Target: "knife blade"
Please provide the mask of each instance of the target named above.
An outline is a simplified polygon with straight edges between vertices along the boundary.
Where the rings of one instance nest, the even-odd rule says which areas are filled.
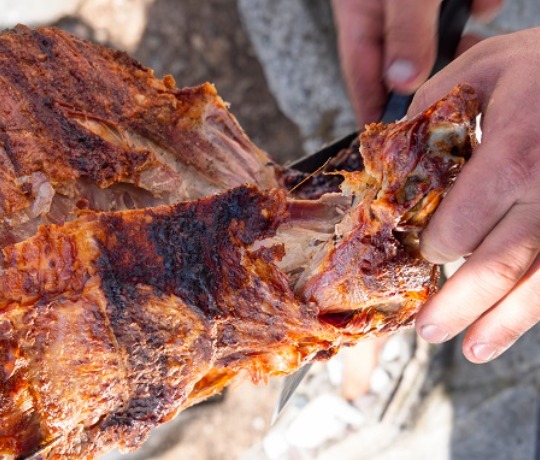
[[[437,57],[430,76],[438,72],[454,59],[457,48],[470,14],[472,0],[444,0],[441,6],[439,18],[439,31]],[[315,152],[307,155],[286,166],[304,172],[311,173],[322,167],[331,158],[336,155],[343,149],[348,148],[358,136],[360,132],[353,132],[337,140]],[[295,372],[284,379],[272,417],[272,425],[276,422],[299,385],[308,373],[312,363],[308,363]],[[380,121],[384,123],[394,122],[404,117],[415,94],[406,95],[390,92]]]
[[[283,410],[298,387],[308,373],[312,366],[312,363],[308,363],[302,367],[297,371],[289,376],[285,377],[274,411],[271,422],[271,426],[277,421]]]

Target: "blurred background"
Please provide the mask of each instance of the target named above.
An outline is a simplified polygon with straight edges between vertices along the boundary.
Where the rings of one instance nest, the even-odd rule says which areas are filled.
[[[378,362],[367,387],[354,391],[354,385],[366,364],[360,351],[342,353],[326,365],[315,365],[283,415],[272,428],[270,422],[280,383],[276,380],[258,387],[246,383],[230,388],[223,397],[185,411],[176,419],[156,430],[141,450],[125,457],[113,451],[105,459],[200,460],[360,460],[418,459],[451,460],[540,460],[538,441],[540,437],[540,330],[538,326],[502,357],[487,365],[475,366],[462,359],[458,340],[437,348],[418,343],[412,332],[396,336],[381,347]],[[125,50],[161,76],[171,73],[180,87],[212,81],[252,140],[281,162],[290,161],[355,128],[354,118],[340,75],[331,10],[327,0],[0,0],[0,27],[5,28],[21,23],[33,26],[53,24],[86,39]],[[540,3],[536,0],[508,0],[501,14],[488,26],[470,23],[469,30],[487,36],[540,25]]]

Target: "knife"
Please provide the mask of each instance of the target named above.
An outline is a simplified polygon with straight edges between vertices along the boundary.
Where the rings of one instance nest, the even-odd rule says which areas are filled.
[[[469,17],[472,0],[444,0],[441,6],[439,21],[438,54],[431,75],[435,74],[452,61],[467,21]],[[286,166],[307,173],[311,173],[324,166],[327,161],[349,146],[357,139],[359,132],[353,132],[323,147],[315,153],[309,154]],[[272,419],[272,425],[276,422],[299,385],[308,373],[312,364],[308,363],[291,375],[285,377],[274,411]],[[404,117],[412,100],[414,95],[404,95],[390,92],[380,121],[384,123],[394,122]]]

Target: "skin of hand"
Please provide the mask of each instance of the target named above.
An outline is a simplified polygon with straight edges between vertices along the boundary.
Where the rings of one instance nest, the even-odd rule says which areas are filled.
[[[463,353],[471,362],[480,363],[494,359],[506,350],[540,319],[540,79],[540,27],[485,40],[470,49],[423,85],[417,93],[408,113],[414,115],[447,93],[459,82],[469,83],[478,91],[482,112],[482,141],[437,210],[421,238],[421,253],[432,263],[445,263],[466,255],[466,262],[426,304],[418,314],[416,325],[419,335],[430,342],[444,342],[467,328],[463,345]]]
[[[335,23],[338,33],[338,45],[343,73],[360,126],[378,120],[382,113],[389,89],[406,94],[414,92],[428,77],[435,61],[436,51],[438,18],[441,0],[332,0]],[[494,17],[502,5],[503,0],[474,0],[471,14],[480,20],[488,21]]]

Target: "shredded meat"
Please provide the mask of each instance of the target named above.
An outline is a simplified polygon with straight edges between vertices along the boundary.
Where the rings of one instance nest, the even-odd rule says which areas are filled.
[[[249,141],[211,85],[177,90],[170,76],[161,80],[124,54],[93,45],[53,28],[31,30],[21,26],[0,35],[0,92],[5,103],[0,108],[0,201],[2,264],[0,271],[0,459],[92,459],[118,446],[123,452],[138,448],[152,428],[171,419],[179,411],[215,393],[240,375],[258,381],[293,372],[308,361],[331,358],[343,345],[410,325],[418,308],[437,289],[438,269],[421,258],[417,249],[418,236],[472,151],[477,104],[473,89],[462,84],[420,116],[402,123],[369,125],[360,137],[360,153],[349,148],[334,163],[334,172],[288,191],[302,174],[280,168]]]

